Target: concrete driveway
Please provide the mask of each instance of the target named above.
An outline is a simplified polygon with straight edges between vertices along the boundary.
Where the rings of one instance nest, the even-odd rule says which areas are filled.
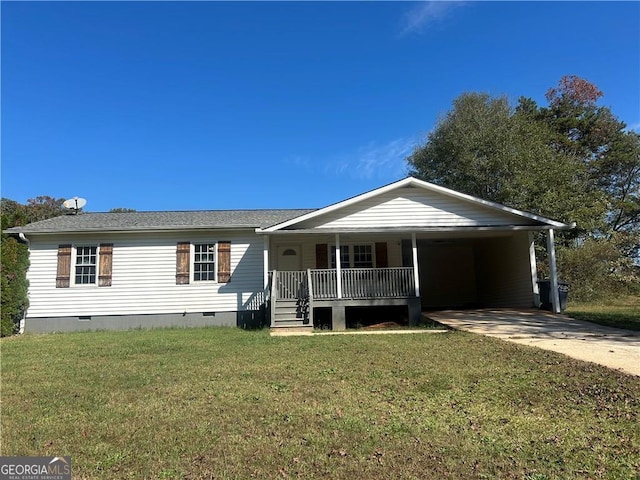
[[[640,376],[640,332],[613,328],[573,319],[567,316],[536,310],[483,309],[479,310],[451,310],[423,313],[429,318],[453,328],[494,337],[561,353],[577,359],[595,363],[631,374]]]

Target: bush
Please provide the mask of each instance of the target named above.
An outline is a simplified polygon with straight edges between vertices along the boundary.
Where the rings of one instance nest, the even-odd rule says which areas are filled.
[[[0,281],[1,279],[1,310],[0,335],[4,337],[16,333],[18,324],[28,306],[27,292],[28,288],[28,282],[25,277],[29,262],[27,246],[20,243],[14,238],[2,235]]]
[[[608,298],[613,298],[638,292],[640,280],[640,267],[634,262],[634,258],[629,251],[639,244],[637,236],[618,233],[609,238],[587,238],[580,246],[572,248],[566,247],[559,247],[557,251],[559,275],[561,279],[568,282],[571,286],[570,300],[585,302],[598,301]]]

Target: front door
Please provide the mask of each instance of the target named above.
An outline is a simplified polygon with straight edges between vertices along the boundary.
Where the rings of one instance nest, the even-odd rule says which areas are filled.
[[[282,245],[277,247],[278,257],[277,266],[277,270],[282,271],[301,271],[301,250],[300,246],[294,245]]]

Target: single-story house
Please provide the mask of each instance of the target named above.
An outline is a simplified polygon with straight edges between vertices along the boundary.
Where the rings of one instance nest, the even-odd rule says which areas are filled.
[[[86,213],[65,215],[6,230],[29,244],[30,264],[28,272],[30,304],[25,319],[26,331],[40,332],[173,326],[229,325],[313,328],[315,316],[329,317],[332,329],[345,329],[345,318],[352,307],[395,306],[405,309],[409,323],[419,322],[422,309],[481,307],[531,308],[539,303],[533,233],[546,231],[553,309],[559,312],[553,231],[568,229],[572,226],[409,177],[317,210],[227,210],[168,212]]]

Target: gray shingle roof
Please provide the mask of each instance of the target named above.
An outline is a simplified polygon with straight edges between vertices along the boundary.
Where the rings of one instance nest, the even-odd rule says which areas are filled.
[[[245,228],[265,228],[314,211],[313,209],[284,209],[280,210],[226,210],[192,211],[100,213],[85,213],[77,215],[65,215],[29,224],[25,226],[7,229],[4,233],[23,233],[27,234],[105,231],[139,231],[196,229]]]

